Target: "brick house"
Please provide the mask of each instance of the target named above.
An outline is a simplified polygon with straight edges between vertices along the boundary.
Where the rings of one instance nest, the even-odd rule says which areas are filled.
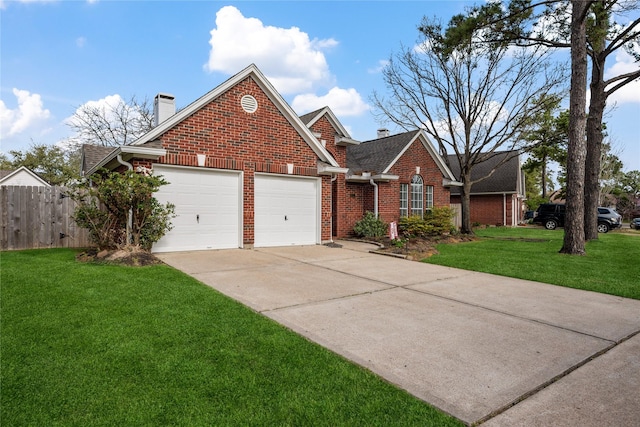
[[[299,118],[255,65],[251,65],[177,113],[173,96],[158,94],[154,101],[156,127],[129,145],[112,148],[84,146],[82,166],[84,176],[89,176],[102,168],[113,170],[148,168],[163,176],[170,184],[162,187],[156,196],[160,201],[175,203],[177,217],[172,220],[174,228],[152,247],[155,252],[247,247],[318,244],[349,235],[355,222],[367,211],[377,212],[384,221],[396,220],[402,215],[422,212],[432,206],[449,206],[450,187],[456,184],[454,176],[423,133],[415,131],[361,143],[352,139],[328,106]]]
[[[521,165],[520,157],[518,151],[505,151],[498,153],[486,161],[473,166],[471,179],[475,181],[483,177],[488,177],[472,185],[470,201],[471,206],[471,222],[486,225],[516,226],[523,221],[526,208],[525,203],[525,180]],[[454,175],[458,177],[460,173],[460,167],[456,155],[449,155],[449,164]],[[453,187],[451,193],[451,204],[461,204],[460,191],[458,187]],[[495,173],[490,172],[496,167]]]

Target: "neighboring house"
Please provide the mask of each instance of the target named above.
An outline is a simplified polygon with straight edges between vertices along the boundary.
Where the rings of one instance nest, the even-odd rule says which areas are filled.
[[[396,220],[403,214],[420,213],[432,206],[449,206],[449,186],[455,185],[454,177],[421,130],[362,143],[353,140],[328,107],[298,117],[255,65],[251,65],[177,113],[172,95],[158,94],[154,100],[156,127],[130,145],[112,148],[84,146],[83,175],[89,176],[103,168],[118,170],[148,168],[163,176],[170,184],[162,187],[155,196],[161,201],[175,204],[177,217],[172,220],[174,228],[153,246],[153,251],[171,251],[312,244],[318,244],[349,235],[355,222],[367,211],[378,212],[384,221]]]
[[[50,184],[40,177],[35,173],[25,166],[21,166],[20,168],[12,171],[4,170],[0,171],[0,186],[39,186],[50,187]]]
[[[516,226],[523,221],[526,209],[525,202],[525,189],[524,174],[521,167],[520,157],[517,151],[507,151],[498,153],[488,160],[474,166],[472,170],[472,181],[487,176],[498,165],[497,169],[487,178],[472,185],[470,201],[471,222],[486,225]],[[460,177],[460,167],[456,155],[449,155],[449,164],[455,176]],[[460,188],[453,187],[451,193],[451,204],[461,204]],[[509,159],[505,163],[501,164],[505,159]]]

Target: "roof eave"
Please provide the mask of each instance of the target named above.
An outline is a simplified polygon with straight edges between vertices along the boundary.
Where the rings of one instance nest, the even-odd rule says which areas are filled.
[[[364,175],[349,175],[345,178],[347,182],[360,183],[367,183],[372,180],[375,182],[386,182],[399,180],[399,176],[390,174],[378,174],[376,175],[372,175],[368,176]]]
[[[361,142],[348,137],[342,137],[336,136],[335,139],[335,145],[340,146],[342,146],[357,145]]]
[[[349,169],[347,168],[335,167],[319,161],[318,164],[318,175],[326,175],[345,174],[347,173]]]
[[[118,147],[109,154],[85,173],[85,176],[89,176],[95,173],[102,168],[112,169],[114,168],[109,166],[116,166],[121,164],[117,160],[118,155],[125,155],[121,158],[125,160],[129,160],[133,158],[156,160],[161,157],[166,155],[166,150],[158,148],[151,148],[136,146],[129,146],[122,146]]]
[[[455,180],[447,179],[449,178],[444,178],[443,181],[443,186],[446,187],[462,187],[463,185],[463,183]]]

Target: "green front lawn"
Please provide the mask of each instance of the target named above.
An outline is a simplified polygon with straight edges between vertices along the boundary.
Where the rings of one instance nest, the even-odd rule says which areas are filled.
[[[440,253],[423,261],[430,263],[524,279],[604,293],[630,298],[640,299],[640,235],[616,231],[599,235],[599,239],[587,243],[586,256],[573,256],[558,253],[563,243],[563,230],[550,231],[537,227],[528,226],[515,228],[500,227],[474,230],[480,239],[473,242],[457,244],[440,244],[437,248]]]
[[[462,426],[459,422],[364,370],[166,265],[138,268],[77,263],[72,250],[36,250],[1,253],[0,424],[4,426],[94,426],[156,426],[175,425],[190,426],[377,425]]]

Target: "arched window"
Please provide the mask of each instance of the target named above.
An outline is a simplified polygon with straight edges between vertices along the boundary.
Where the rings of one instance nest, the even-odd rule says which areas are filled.
[[[423,200],[423,181],[422,177],[418,175],[413,175],[411,182],[411,215],[423,217],[424,207]]]

